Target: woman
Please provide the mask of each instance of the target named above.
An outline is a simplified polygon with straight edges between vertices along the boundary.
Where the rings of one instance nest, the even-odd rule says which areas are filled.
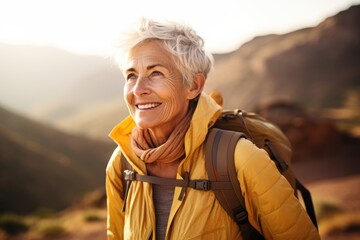
[[[132,182],[125,195],[122,178],[123,174],[121,156],[125,157],[130,165],[138,174],[154,176],[170,179],[183,179],[187,172],[190,179],[207,179],[204,156],[203,144],[209,128],[221,114],[221,107],[207,95],[202,92],[206,78],[212,66],[212,57],[203,50],[203,41],[194,30],[186,26],[174,23],[160,23],[143,19],[139,29],[130,35],[126,45],[127,53],[126,60],[121,67],[125,78],[124,96],[130,115],[112,130],[110,135],[119,146],[114,152],[107,167],[106,186],[108,201],[108,239],[241,239],[241,234],[237,225],[227,214],[217,201],[213,192],[186,189],[184,196],[181,187],[166,186],[137,181]],[[266,153],[245,139],[241,139],[237,144],[235,155],[235,165],[249,214],[249,222],[268,239],[319,239],[318,233],[302,207],[292,193],[292,188],[280,174]],[[260,158],[255,164],[248,164],[250,158]]]

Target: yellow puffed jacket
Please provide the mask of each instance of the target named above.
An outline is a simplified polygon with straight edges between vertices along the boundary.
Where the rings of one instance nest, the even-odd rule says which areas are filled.
[[[236,147],[235,154],[235,163],[237,174],[245,200],[250,222],[253,226],[262,232],[266,239],[320,239],[317,231],[301,205],[294,195],[291,187],[285,178],[280,175],[275,165],[269,158],[266,152],[258,148],[248,140],[240,139]],[[122,153],[128,159],[135,171],[146,176],[146,166],[132,151],[130,145],[131,130],[136,125],[130,116],[113,129],[110,135],[119,146],[112,155],[106,170],[106,185],[108,209],[107,232],[108,239],[132,239],[136,240],[155,239],[155,217],[151,183],[134,181],[131,185],[126,204],[126,210],[122,213],[123,195],[122,172],[120,158]],[[238,226],[221,207],[212,191],[203,191],[187,188],[185,197],[181,201],[177,199],[181,191],[181,187],[176,187],[167,227],[166,239],[242,239]],[[208,129],[221,113],[221,108],[206,94],[202,93],[200,98],[189,129],[185,137],[185,146],[186,156],[179,165],[176,179],[181,179],[185,172],[189,172],[191,179],[207,179],[203,145]],[[250,160],[257,157],[256,161]]]

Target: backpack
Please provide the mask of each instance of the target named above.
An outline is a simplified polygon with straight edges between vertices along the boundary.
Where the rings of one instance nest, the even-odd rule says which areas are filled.
[[[221,205],[240,227],[244,239],[265,239],[248,222],[244,199],[241,193],[241,189],[237,177],[234,162],[234,153],[236,145],[239,139],[243,137],[251,141],[258,147],[264,149],[275,163],[279,171],[288,181],[293,188],[296,197],[300,193],[305,205],[306,210],[315,227],[318,228],[313,204],[310,191],[296,178],[291,168],[291,160],[292,154],[291,145],[288,139],[279,128],[260,116],[254,113],[249,113],[240,110],[228,111],[223,112],[209,131],[206,141],[205,148],[205,162],[209,180],[217,182],[230,181],[232,184],[232,189],[215,189],[213,190],[217,198]]]
[[[220,204],[233,220],[238,224],[244,239],[264,239],[262,235],[249,223],[244,201],[236,173],[234,162],[234,153],[237,142],[241,138],[245,138],[251,141],[258,147],[267,151],[270,157],[275,163],[279,171],[288,181],[293,188],[296,197],[300,191],[306,210],[313,223],[317,227],[317,222],[310,192],[304,186],[295,176],[290,166],[292,153],[290,142],[280,129],[255,113],[249,113],[238,110],[233,111],[224,111],[214,124],[209,130],[205,144],[205,165],[209,180],[192,180],[188,178],[188,174],[185,174],[184,180],[173,179],[169,179],[153,176],[143,176],[135,172],[122,154],[121,159],[122,169],[124,169],[123,182],[125,189],[123,211],[125,210],[125,205],[129,187],[132,181],[143,181],[155,184],[161,184],[182,187],[183,190],[179,197],[179,201],[183,198],[186,188],[190,188],[207,191],[212,190]]]

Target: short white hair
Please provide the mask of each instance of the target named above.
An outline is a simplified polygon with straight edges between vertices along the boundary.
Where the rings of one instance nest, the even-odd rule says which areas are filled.
[[[142,17],[136,30],[129,33],[123,40],[121,47],[124,52],[127,52],[136,46],[145,42],[153,40],[158,40],[164,48],[166,50],[173,56],[174,62],[183,76],[184,84],[192,85],[193,80],[197,74],[203,74],[206,78],[213,66],[213,56],[204,49],[204,40],[198,35],[194,29],[187,25],[169,21],[165,22],[160,22],[143,18]]]

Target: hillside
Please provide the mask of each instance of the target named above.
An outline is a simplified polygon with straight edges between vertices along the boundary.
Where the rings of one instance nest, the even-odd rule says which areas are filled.
[[[299,30],[280,35],[270,35],[256,37],[233,52],[215,55],[215,67],[209,76],[205,90],[209,92],[215,89],[220,90],[225,97],[225,106],[229,108],[239,108],[251,110],[258,105],[273,99],[284,99],[297,102],[314,113],[337,121],[338,126],[360,136],[360,88],[359,84],[360,72],[360,5],[350,8],[326,19],[317,26]],[[10,108],[70,132],[75,132],[98,138],[106,139],[111,128],[128,113],[122,99],[122,83],[123,79],[119,70],[112,60],[93,56],[79,56],[52,48],[29,46],[15,46],[0,44],[0,88],[5,89],[0,96],[0,103]]]
[[[43,207],[59,210],[77,201],[86,193],[104,185],[105,169],[107,161],[112,151],[113,145],[108,142],[91,140],[81,137],[65,134],[50,127],[20,116],[0,107],[0,193],[0,213],[9,212],[22,213],[28,213],[38,208]]]
[[[349,119],[356,119],[349,128],[353,128],[360,125],[360,6],[355,6],[326,19],[317,26],[296,31],[281,35],[272,35],[257,37],[246,43],[237,50],[224,56],[216,56],[215,70],[209,75],[207,90],[219,89],[225,97],[225,106],[232,108],[252,109],[262,103],[276,99],[289,100],[297,102],[315,113],[320,113],[325,117],[342,120],[343,127]]]
[[[116,84],[118,79],[121,81],[120,74],[112,60],[95,56],[86,56],[78,55],[51,47],[19,45],[0,44],[0,87],[2,90],[0,97],[0,101],[8,107],[15,110],[26,114],[46,107],[52,103],[57,102],[61,99],[64,105],[73,100],[75,106],[83,106],[87,104],[106,100],[109,96],[112,100],[117,95],[117,91],[112,86]],[[99,92],[99,87],[103,88],[104,92]]]
[[[104,139],[117,120],[116,115],[121,115],[122,93],[122,77],[119,70],[112,58],[104,58],[96,56],[86,56],[78,55],[51,47],[18,45],[0,44],[0,104],[23,114],[66,130],[78,130],[89,136],[95,128],[97,132]],[[104,119],[92,120],[101,115],[104,110],[108,115]],[[109,117],[114,120],[107,124],[103,124]],[[91,131],[89,131],[88,122],[91,122]]]
[[[79,56],[53,48],[30,46],[16,46],[0,44],[0,103],[6,107],[0,107],[0,214],[7,212],[27,214],[41,207],[63,210],[53,218],[40,220],[30,215],[30,231],[13,239],[40,239],[46,226],[62,226],[64,230],[57,239],[105,239],[106,223],[104,180],[106,163],[115,145],[106,137],[111,127],[126,115],[127,111],[122,99],[122,76],[112,60],[93,56]],[[256,37],[233,52],[215,55],[215,68],[208,78],[206,91],[220,90],[225,99],[225,107],[255,111],[281,127],[290,140],[294,150],[293,167],[297,176],[312,192],[317,211],[324,211],[319,227],[323,239],[359,239],[360,225],[359,215],[360,203],[358,186],[360,182],[360,66],[360,4],[326,19],[318,25],[281,35],[270,35]],[[85,200],[79,202],[87,193],[95,190],[95,194],[86,195]],[[12,109],[20,114],[14,113],[6,109]],[[86,221],[89,216],[96,219]],[[56,224],[48,225],[48,221]]]
[[[357,158],[360,154],[360,138],[352,136],[348,133],[338,128],[333,121],[311,114],[304,108],[295,103],[287,101],[276,101],[258,106],[254,111],[278,126],[290,140],[293,151],[292,158],[292,165],[299,179],[307,183],[323,180],[339,178],[354,175],[360,175],[360,163]]]

